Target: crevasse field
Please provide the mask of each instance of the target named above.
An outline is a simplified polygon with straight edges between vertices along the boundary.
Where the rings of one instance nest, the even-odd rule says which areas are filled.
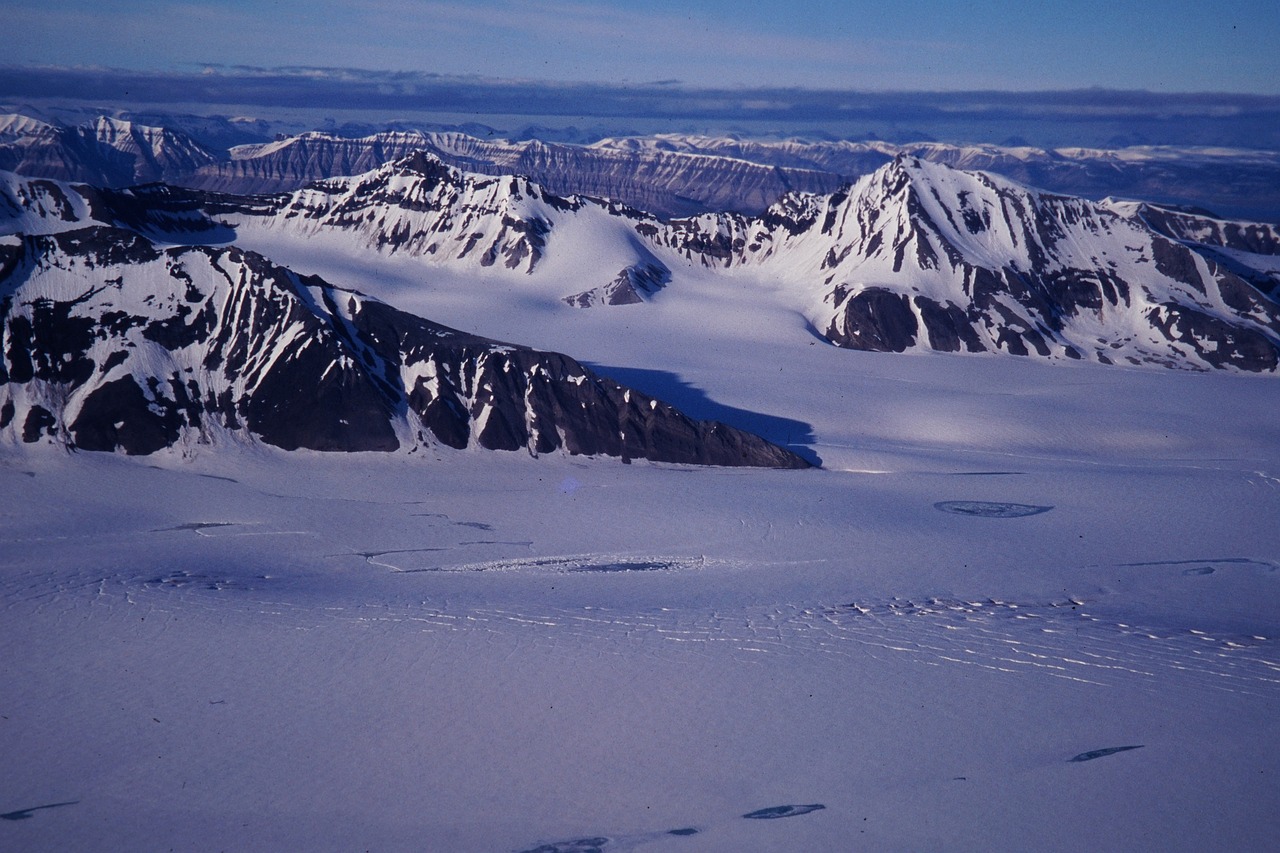
[[[463,330],[567,353],[699,417],[723,420],[799,450],[822,468],[784,473],[440,449],[398,455],[289,453],[256,446],[198,446],[141,458],[15,447],[0,453],[0,848],[8,850],[160,850],[705,851],[1268,850],[1280,828],[1280,383],[1275,377],[1046,363],[1005,356],[886,355],[841,351],[818,340],[795,310],[806,298],[771,280],[685,269],[650,304],[575,311],[557,300],[599,282],[574,282],[574,269],[617,270],[583,250],[529,277],[467,274],[244,231],[239,244]]]

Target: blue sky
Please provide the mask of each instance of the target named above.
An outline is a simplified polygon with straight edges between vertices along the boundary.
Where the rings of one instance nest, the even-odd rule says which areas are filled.
[[[931,2],[927,0],[798,0],[788,3],[744,3],[725,0],[600,0],[476,0],[222,0],[218,2],[144,2],[140,0],[63,0],[58,3],[3,0],[8,40],[3,65],[101,66],[150,71],[189,71],[203,64],[356,68],[543,80],[631,83],[677,80],[690,87],[788,87],[872,90],[1038,90],[1098,87],[1163,92],[1207,91],[1280,95],[1280,15],[1273,0],[1128,2],[1099,0]]]

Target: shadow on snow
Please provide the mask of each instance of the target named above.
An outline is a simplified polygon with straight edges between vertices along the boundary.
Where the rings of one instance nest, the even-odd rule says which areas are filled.
[[[676,374],[668,371],[587,363],[593,371],[671,405],[694,419],[718,421],[729,426],[755,434],[794,453],[816,467],[821,467],[821,459],[811,446],[815,439],[812,425],[802,421],[725,405],[710,398],[703,390],[692,385]]]

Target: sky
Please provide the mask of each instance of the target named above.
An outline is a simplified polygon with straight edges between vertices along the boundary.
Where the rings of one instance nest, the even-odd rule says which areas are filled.
[[[4,66],[84,66],[156,72],[191,72],[205,66],[352,68],[545,81],[680,85],[687,88],[768,87],[873,91],[1056,90],[1089,88],[1280,95],[1280,17],[1273,0],[1129,2],[1125,0],[1059,0],[1053,3],[1000,0],[941,2],[934,0],[797,0],[787,3],[746,3],[730,0],[471,0],[207,0],[203,2],[150,2],[134,0],[3,0],[7,32]]]

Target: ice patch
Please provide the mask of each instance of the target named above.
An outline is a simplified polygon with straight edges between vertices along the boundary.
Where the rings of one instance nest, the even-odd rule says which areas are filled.
[[[742,816],[747,819],[777,819],[808,814],[825,808],[824,804],[806,804],[802,805],[785,805],[765,808],[750,812]]]
[[[34,812],[42,810],[49,809],[78,804],[79,800],[75,801],[70,801],[54,803],[26,808],[4,813],[0,813],[0,819],[11,821],[25,820],[34,817]]]
[[[988,518],[1019,518],[1048,512],[1054,508],[1050,506],[1043,506],[1005,502],[971,501],[944,501],[933,504],[935,508],[944,512],[961,515]]]
[[[1099,758],[1104,757],[1122,752],[1143,748],[1143,745],[1126,745],[1128,746],[1111,747],[1094,750],[1078,754],[1069,760],[1070,763],[1077,763],[1089,761]]]

